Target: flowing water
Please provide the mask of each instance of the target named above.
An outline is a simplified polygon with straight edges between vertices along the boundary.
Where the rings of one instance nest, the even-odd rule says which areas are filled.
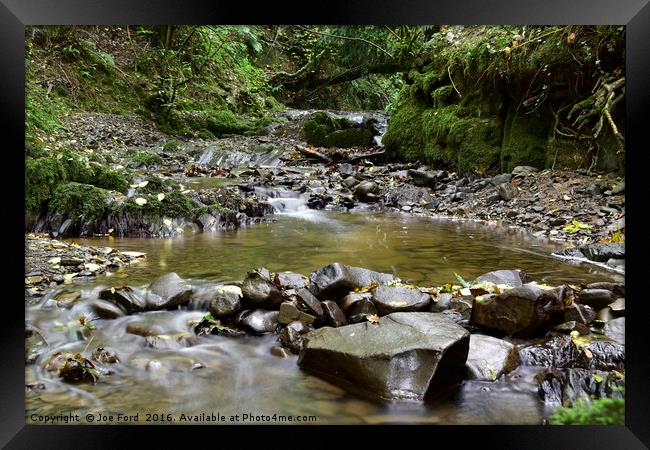
[[[33,364],[26,365],[27,383],[43,383],[45,389],[28,390],[26,404],[27,422],[34,422],[32,414],[138,414],[139,423],[146,423],[148,413],[155,424],[170,413],[178,424],[182,415],[208,415],[199,421],[213,423],[212,416],[226,419],[216,423],[250,423],[259,421],[249,416],[268,415],[270,422],[286,423],[280,416],[316,416],[316,423],[540,424],[545,414],[529,369],[519,368],[518,376],[494,382],[466,381],[445,398],[428,405],[402,404],[378,404],[359,399],[328,383],[299,370],[296,356],[283,359],[270,354],[277,335],[239,337],[199,336],[197,344],[186,348],[172,338],[155,347],[148,346],[144,337],[125,332],[128,324],[134,322],[157,327],[163,336],[191,333],[192,323],[205,315],[208,305],[193,302],[184,310],[149,312],[111,320],[96,320],[90,343],[71,335],[65,325],[75,323],[81,314],[93,316],[87,304],[105,286],[129,285],[143,288],[159,275],[175,271],[201,291],[204,286],[241,280],[251,268],[266,267],[273,271],[294,271],[305,275],[334,261],[394,274],[404,281],[423,286],[436,286],[456,280],[455,272],[470,280],[490,270],[520,268],[537,280],[548,284],[624,280],[622,276],[591,265],[572,265],[548,256],[561,247],[515,229],[473,222],[364,211],[350,213],[310,210],[305,203],[309,195],[282,189],[257,187],[257,193],[274,207],[274,222],[231,231],[188,235],[173,239],[75,239],[79,243],[147,253],[147,258],[118,273],[101,276],[88,285],[62,288],[81,291],[82,296],[70,309],[60,308],[51,300],[53,292],[25,311],[29,322],[38,329],[48,346]],[[121,359],[110,376],[102,376],[97,384],[72,385],[61,382],[43,368],[49,357],[58,351],[81,352],[99,347],[111,349]],[[197,151],[199,165],[277,165],[280,152],[271,146],[260,146],[249,152],[232,151],[225,140]],[[234,183],[237,179],[205,177],[185,180],[194,189],[218,187]],[[379,143],[385,127],[385,117],[379,115],[376,120]],[[351,114],[349,120],[365,120]]]
[[[70,309],[59,309],[46,299],[26,312],[32,324],[39,328],[50,347],[33,365],[27,365],[27,380],[44,382],[48,389],[28,393],[27,410],[28,422],[32,414],[79,413],[139,413],[141,422],[146,413],[197,414],[224,414],[228,423],[230,415],[242,414],[315,415],[318,423],[447,423],[478,424],[503,423],[541,423],[544,411],[530,376],[515,382],[465,382],[447,398],[430,405],[381,405],[358,399],[325,382],[302,372],[297,366],[295,357],[284,359],[271,355],[270,349],[275,343],[275,335],[235,338],[220,336],[199,337],[199,344],[184,348],[179,344],[163,350],[145,346],[145,338],[125,332],[128,322],[142,322],[158,326],[165,335],[191,331],[190,321],[200,319],[206,306],[194,305],[195,310],[150,312],[112,320],[97,320],[91,348],[102,346],[115,350],[122,363],[115,366],[115,374],[103,377],[97,385],[69,385],[55,380],[42,369],[46,357],[57,351],[83,351],[88,342],[74,339],[56,329],[87,311],[86,302],[96,296],[100,286],[128,284],[141,287],[160,274],[174,271],[198,285],[242,279],[248,269],[264,266],[274,271],[289,270],[305,274],[334,261],[395,274],[404,280],[426,286],[455,281],[454,271],[469,280],[487,271],[504,268],[522,268],[540,282],[554,283],[622,279],[617,275],[589,265],[570,265],[547,256],[557,245],[534,239],[515,230],[471,222],[419,218],[401,214],[343,213],[307,210],[299,195],[288,193],[270,200],[276,209],[275,222],[233,231],[199,234],[171,240],[139,239],[77,239],[80,243],[147,252],[147,258],[122,272],[98,278],[94,283],[81,287],[83,297]]]

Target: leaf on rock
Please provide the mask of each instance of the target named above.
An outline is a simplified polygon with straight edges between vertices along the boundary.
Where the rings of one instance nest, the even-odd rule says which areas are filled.
[[[367,321],[373,324],[379,324],[379,320],[380,320],[379,316],[375,314],[371,315],[366,316]]]
[[[139,197],[135,199],[135,203],[139,206],[143,206],[143,205],[147,204],[147,200],[141,197]]]
[[[164,193],[160,193],[157,195],[157,199],[160,201],[164,200],[165,199],[165,195]]]

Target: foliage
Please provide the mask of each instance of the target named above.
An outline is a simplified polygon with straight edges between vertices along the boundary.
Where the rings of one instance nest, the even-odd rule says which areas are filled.
[[[59,159],[51,158],[45,158],[33,159],[29,158],[26,160],[25,183],[25,206],[26,210],[39,211],[46,202],[51,198],[53,191],[58,184],[65,180],[66,176],[65,168]]]
[[[624,424],[625,418],[625,398],[601,398],[588,402],[581,399],[572,407],[561,407],[557,408],[549,419],[549,423],[555,425],[588,425],[592,424],[603,425],[620,425]]]
[[[65,213],[73,217],[83,217],[87,219],[94,218],[100,215],[107,205],[107,200],[109,191],[95,186],[73,182],[60,184],[54,192],[50,205],[50,210]]]

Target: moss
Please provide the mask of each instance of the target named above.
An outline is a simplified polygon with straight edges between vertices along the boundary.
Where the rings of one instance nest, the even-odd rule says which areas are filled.
[[[373,141],[373,134],[369,129],[356,127],[358,128],[351,128],[335,131],[327,135],[325,139],[325,147],[332,147],[347,148],[357,146],[370,146]]]
[[[515,167],[521,165],[528,165],[542,169],[552,164],[552,154],[550,158],[547,151],[549,130],[552,123],[548,114],[538,113],[530,115],[525,115],[518,112],[512,107],[507,113],[504,129],[501,153],[501,170],[508,173]]]
[[[250,128],[233,113],[227,110],[222,111],[216,111],[211,113],[207,119],[205,128],[211,132],[214,136],[219,137],[230,134],[242,134]]]
[[[237,211],[222,206],[217,204],[196,208],[193,213],[193,219],[198,220],[202,215],[207,214],[215,216],[219,215],[222,218],[226,220],[235,220],[237,216]]]
[[[179,141],[175,139],[171,139],[165,143],[163,147],[163,151],[168,152],[173,152],[177,151],[180,147],[180,143]]]
[[[148,217],[193,218],[195,210],[200,206],[196,202],[186,195],[176,191],[177,192],[166,193],[165,197],[162,201],[158,200],[157,196],[149,194],[136,195],[130,198],[121,205],[118,206],[116,212],[122,212],[126,213],[132,217]],[[148,202],[141,206],[134,201],[138,198],[143,198]]]
[[[122,172],[110,168],[100,164],[95,163],[90,165],[93,173],[93,182],[92,184],[98,187],[119,192],[126,194],[129,188],[129,182],[126,175]]]
[[[365,146],[372,144],[372,133],[366,129],[360,128],[353,123],[343,118],[336,118],[324,112],[317,112],[313,117],[306,121],[303,127],[303,133],[306,141],[312,145],[326,147],[340,147]]]
[[[173,185],[173,183],[160,177],[152,175],[153,176],[148,176],[145,180],[149,183],[143,188],[139,188],[139,192],[153,194],[166,193],[169,187]]]
[[[601,398],[596,399],[591,402],[580,401],[572,407],[559,407],[552,415],[549,419],[549,423],[553,425],[587,425],[591,424],[604,425],[623,425],[625,420],[625,398]]]
[[[62,184],[57,187],[50,202],[49,207],[50,211],[54,211],[63,213],[73,217],[95,218],[101,215],[107,206],[107,199],[110,192],[108,190],[85,184],[72,182]]]
[[[144,165],[148,166],[162,163],[162,158],[157,154],[150,152],[146,151],[142,151],[137,153],[130,157],[131,161],[139,165]]]
[[[25,206],[27,210],[36,211],[40,210],[50,199],[54,191],[59,184],[65,180],[66,174],[64,166],[60,160],[52,157],[43,157],[45,158],[34,159],[28,158],[26,161],[25,184]]]

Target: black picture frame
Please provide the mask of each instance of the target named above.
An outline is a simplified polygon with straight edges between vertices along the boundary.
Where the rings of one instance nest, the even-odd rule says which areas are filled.
[[[24,25],[215,24],[584,24],[626,25],[626,123],[626,198],[628,219],[626,233],[628,259],[626,281],[628,297],[626,348],[626,426],[593,426],[571,427],[547,426],[431,427],[363,427],[372,434],[363,445],[375,445],[372,436],[379,441],[385,432],[398,433],[395,437],[414,444],[413,438],[423,438],[426,445],[455,445],[442,443],[467,442],[468,431],[477,432],[480,447],[512,448],[625,449],[647,448],[650,444],[650,369],[650,354],[645,329],[650,301],[645,294],[643,271],[647,246],[644,238],[645,180],[644,152],[648,146],[645,139],[650,101],[650,6],[647,0],[583,0],[567,2],[559,0],[500,0],[496,1],[460,0],[441,2],[418,0],[392,2],[384,0],[330,1],[322,5],[306,2],[297,3],[212,1],[58,0],[0,0],[0,104],[4,174],[7,181],[3,198],[6,245],[14,243],[13,253],[3,259],[8,262],[4,276],[8,289],[2,297],[0,336],[0,443],[8,448],[122,447],[138,442],[150,445],[175,437],[180,429],[171,427],[43,426],[25,425],[24,375],[24,328],[20,265],[15,263],[25,253],[20,235],[24,235],[24,199],[17,186],[23,178],[24,156]],[[346,427],[330,427],[342,432],[344,440],[338,440],[327,430],[317,427],[291,427],[290,431],[280,427],[252,426],[272,443],[311,445],[314,439],[304,436],[305,430],[335,445],[346,442],[350,433]],[[211,427],[190,427],[185,445],[216,445],[217,438],[225,445],[224,431],[230,431],[244,441],[250,437],[248,429],[225,429],[216,433]]]

